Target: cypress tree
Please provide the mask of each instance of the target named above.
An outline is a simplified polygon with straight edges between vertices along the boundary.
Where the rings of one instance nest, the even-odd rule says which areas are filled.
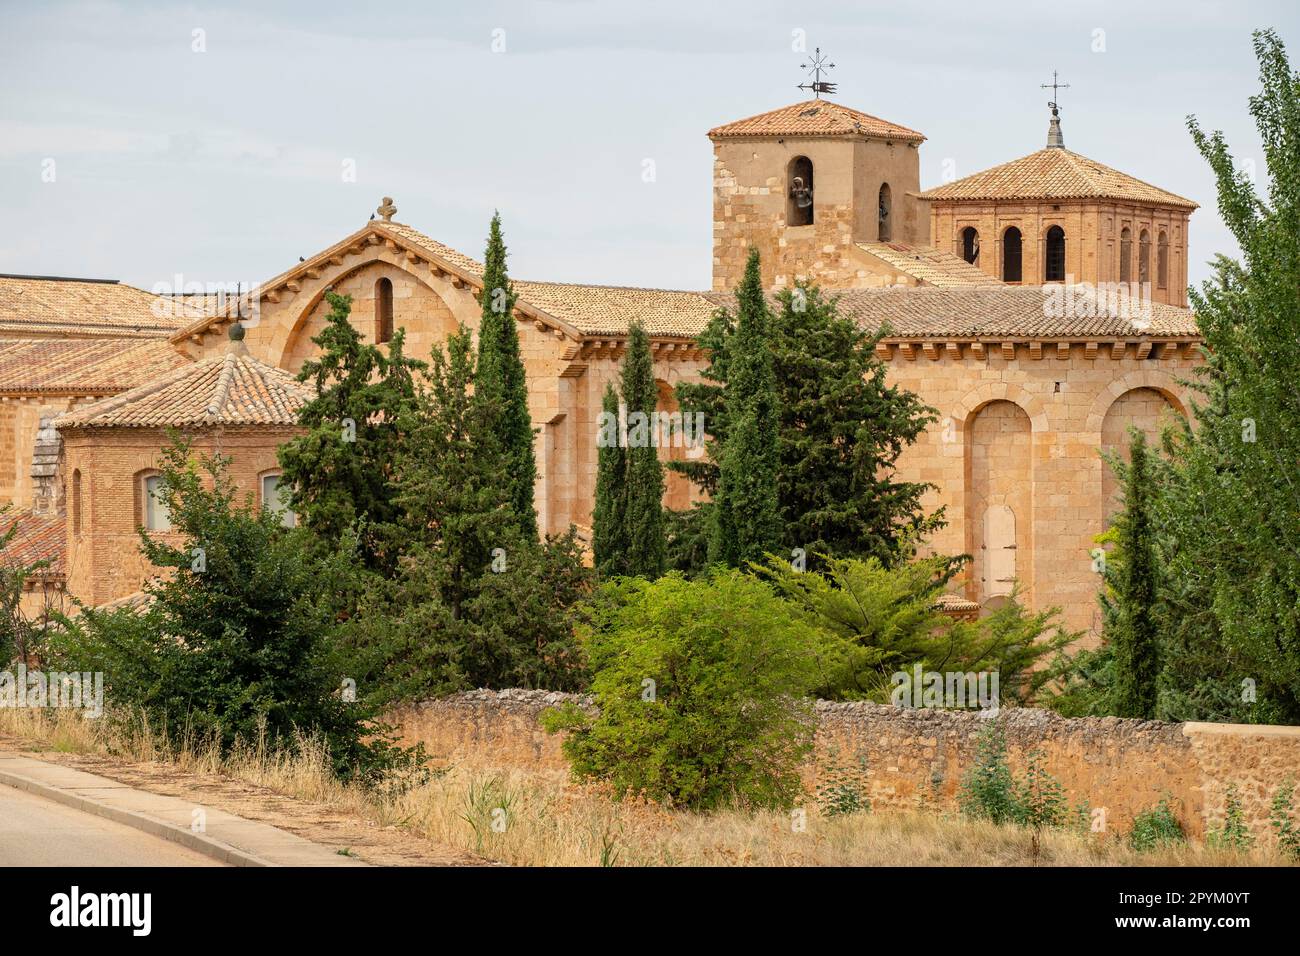
[[[765,553],[780,548],[782,533],[778,499],[779,433],[779,407],[769,339],[772,320],[761,282],[759,253],[751,248],[743,279],[737,290],[737,314],[735,331],[729,345],[726,398],[730,432],[721,450],[714,521],[709,550],[710,561],[739,566],[748,561],[761,560]]]
[[[501,230],[499,213],[493,213],[484,261],[483,290],[480,294],[481,317],[475,390],[491,407],[492,431],[510,463],[505,476],[510,488],[509,498],[521,533],[530,538],[538,537],[538,524],[534,501],[536,471],[531,420],[527,402],[527,383],[513,311],[517,298],[510,283],[506,265],[507,254]]]
[[[394,466],[406,437],[399,424],[417,400],[413,374],[426,368],[425,363],[404,357],[404,330],[397,329],[386,349],[366,343],[350,321],[351,297],[327,291],[325,297],[330,307],[322,332],[311,340],[322,350],[318,357],[305,362],[297,378],[314,383],[317,393],[299,412],[298,421],[307,430],[280,447],[278,454],[285,484],[291,492],[291,506],[302,525],[330,547],[350,532],[356,532],[362,563],[369,569],[392,573],[397,558],[385,529],[398,520],[400,513],[391,484]]]
[[[619,396],[612,384],[608,384],[604,393],[597,442],[597,473],[592,533],[593,561],[599,575],[607,577],[626,573],[627,542],[625,516],[627,476],[626,451],[620,440]]]
[[[1153,482],[1145,435],[1133,428],[1130,444],[1130,462],[1124,470],[1124,509],[1117,522],[1118,546],[1122,559],[1118,571],[1107,575],[1113,594],[1109,598],[1108,635],[1114,654],[1115,680],[1112,692],[1113,711],[1117,716],[1150,719],[1155,716],[1159,667],[1157,614],[1158,569],[1152,517],[1153,505]]]
[[[663,467],[659,460],[656,444],[655,412],[658,398],[648,333],[640,322],[632,322],[621,375],[622,400],[628,415],[628,446],[626,452],[626,501],[623,514],[626,552],[626,573],[655,579],[664,572],[665,546],[662,500],[664,492]]]

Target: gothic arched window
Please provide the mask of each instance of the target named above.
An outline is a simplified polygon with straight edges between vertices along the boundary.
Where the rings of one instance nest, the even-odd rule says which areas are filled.
[[[1020,230],[1013,226],[1006,230],[1003,237],[1003,281],[1010,282],[1020,282],[1022,278],[1022,236]]]
[[[797,156],[790,161],[787,172],[787,225],[792,226],[810,225],[814,223],[814,198],[813,163],[805,156]]]
[[[1148,230],[1144,229],[1140,232],[1139,241],[1138,276],[1139,282],[1144,285],[1150,282],[1150,238]]]
[[[1047,230],[1046,239],[1044,282],[1064,282],[1066,275],[1066,259],[1065,234],[1062,228],[1054,225]]]
[[[885,242],[890,241],[892,232],[891,223],[892,216],[891,203],[891,190],[888,183],[883,183],[880,188],[878,200],[878,241]]]
[[[980,247],[978,231],[973,227],[967,227],[961,232],[962,246],[962,256],[965,261],[972,264],[978,264]]]
[[[1131,254],[1131,234],[1129,228],[1125,227],[1121,231],[1120,248],[1119,281],[1123,283],[1131,282],[1132,275]]]
[[[375,339],[377,343],[384,343],[391,340],[393,329],[393,288],[391,280],[387,278],[380,278],[375,284],[375,309],[376,331]]]
[[[1162,230],[1158,233],[1157,246],[1157,284],[1159,288],[1164,289],[1168,287],[1168,240],[1166,231]]]

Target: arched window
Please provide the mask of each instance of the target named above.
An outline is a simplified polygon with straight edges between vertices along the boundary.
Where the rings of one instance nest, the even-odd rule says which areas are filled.
[[[967,227],[961,232],[962,246],[962,257],[969,263],[978,265],[980,245],[978,231],[973,227]]]
[[[797,156],[790,161],[787,171],[787,225],[792,226],[810,225],[814,223],[814,196],[813,163],[805,156]]]
[[[1144,229],[1140,232],[1139,241],[1138,276],[1140,283],[1144,285],[1150,282],[1150,239],[1148,230]]]
[[[1166,231],[1162,230],[1158,233],[1157,246],[1157,284],[1159,288],[1164,289],[1168,287],[1168,239]]]
[[[1046,239],[1044,282],[1064,282],[1066,275],[1066,259],[1065,234],[1062,228],[1054,225],[1047,230]]]
[[[168,508],[162,496],[163,476],[156,471],[145,471],[137,475],[138,523],[148,530],[164,532],[172,530],[172,525]]]
[[[263,509],[279,515],[282,526],[289,528],[296,526],[296,515],[288,506],[288,494],[280,485],[281,474],[277,471],[261,475],[261,500]]]
[[[375,292],[376,343],[384,343],[391,340],[393,329],[393,288],[391,280],[387,278],[381,278],[376,282]]]
[[[1132,281],[1131,251],[1131,234],[1129,228],[1125,227],[1121,231],[1120,247],[1119,282],[1127,283]]]
[[[878,241],[885,242],[890,240],[892,231],[891,189],[888,183],[883,183],[880,188],[878,199]]]
[[[1006,230],[1003,237],[1003,281],[1010,282],[1020,282],[1022,278],[1022,238],[1020,230],[1013,226]]]
[[[80,536],[82,528],[82,477],[79,469],[74,469],[72,476],[71,500],[72,524],[72,532],[74,536]]]

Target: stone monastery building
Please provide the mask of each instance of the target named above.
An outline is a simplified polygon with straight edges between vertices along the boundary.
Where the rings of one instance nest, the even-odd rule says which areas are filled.
[[[713,128],[713,278],[711,291],[676,291],[516,280],[518,322],[536,434],[536,504],[543,531],[589,530],[594,496],[597,424],[604,386],[617,375],[629,323],[639,318],[651,334],[662,410],[674,411],[673,385],[697,379],[707,362],[694,340],[718,305],[729,303],[751,245],[761,251],[764,280],[774,291],[806,277],[840,294],[840,309],[871,329],[889,326],[877,350],[893,379],[939,411],[939,420],[901,459],[902,477],[934,483],[927,507],[945,506],[949,523],[930,543],[940,551],[974,556],[950,608],[969,614],[1003,601],[1017,580],[1030,606],[1062,605],[1068,626],[1097,633],[1094,537],[1106,527],[1116,488],[1100,452],[1123,447],[1130,424],[1154,433],[1165,415],[1187,413],[1184,379],[1199,360],[1197,327],[1186,306],[1188,218],[1196,204],[1065,148],[1058,118],[1052,117],[1046,149],[924,192],[918,175],[922,133],[819,98]],[[481,263],[394,219],[397,209],[387,199],[371,222],[257,287],[239,310],[258,309],[241,343],[227,335],[237,310],[160,296],[108,280],[0,276],[0,492],[19,528],[3,560],[49,560],[28,596],[33,607],[73,595],[91,605],[131,599],[153,572],[138,554],[136,528],[168,535],[168,517],[151,496],[168,427],[187,432],[199,448],[231,454],[236,482],[269,507],[279,503],[275,448],[295,431],[295,414],[310,392],[294,379],[323,323],[327,288],[353,296],[352,322],[371,340],[382,343],[403,326],[410,354],[423,358],[461,323],[477,328]],[[666,504],[688,507],[693,488],[675,473],[667,478]]]

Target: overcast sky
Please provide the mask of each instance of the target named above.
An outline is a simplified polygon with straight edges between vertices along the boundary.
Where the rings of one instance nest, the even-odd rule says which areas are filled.
[[[493,207],[501,209],[516,278],[703,289],[711,275],[711,148],[705,134],[711,126],[801,100],[798,35],[831,55],[841,103],[923,131],[921,186],[941,183],[946,159],[961,177],[1043,147],[1049,118],[1042,84],[1061,71],[1064,133],[1067,147],[1199,202],[1190,230],[1192,280],[1206,278],[1205,260],[1235,248],[1218,218],[1212,179],[1185,131],[1185,116],[1194,112],[1208,129],[1223,129],[1239,158],[1259,157],[1246,99],[1259,88],[1249,31],[1276,28],[1300,65],[1300,13],[1295,2],[946,2],[803,2],[664,0],[286,3],[0,2],[0,272],[117,278],[148,288],[161,281],[251,282],[270,277],[361,227],[384,195],[394,196],[401,220],[478,258]]]

